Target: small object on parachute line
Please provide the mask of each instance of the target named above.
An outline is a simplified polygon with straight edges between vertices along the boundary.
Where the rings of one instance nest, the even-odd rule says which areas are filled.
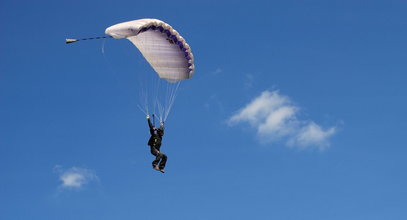
[[[65,40],[66,44],[68,44],[73,43],[79,41],[76,39],[67,39]]]

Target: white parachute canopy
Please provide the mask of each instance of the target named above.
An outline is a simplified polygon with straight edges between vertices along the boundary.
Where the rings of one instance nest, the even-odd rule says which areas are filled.
[[[158,19],[140,19],[121,23],[111,26],[106,29],[105,33],[116,39],[126,38],[134,44],[161,79],[165,79],[167,84],[165,94],[147,94],[150,93],[157,93],[159,85],[155,83],[149,87],[158,87],[148,89],[151,91],[143,91],[143,112],[147,114],[152,110],[157,108],[159,112],[160,121],[165,121],[173,104],[180,81],[188,79],[192,77],[194,73],[194,58],[190,47],[179,33],[168,24]],[[147,96],[154,97],[154,100],[149,101]],[[158,96],[162,96],[166,98],[159,99]]]
[[[140,51],[148,62],[161,78],[168,80],[170,82],[175,82],[191,78],[194,72],[194,59],[191,50],[189,46],[176,30],[164,22],[157,19],[141,19],[122,23],[111,26],[106,29],[105,33],[116,39],[126,38],[132,42]]]

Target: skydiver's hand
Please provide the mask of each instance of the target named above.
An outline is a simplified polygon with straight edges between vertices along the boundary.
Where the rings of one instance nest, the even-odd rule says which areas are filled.
[[[148,115],[147,114],[146,119],[150,119],[150,116]]]

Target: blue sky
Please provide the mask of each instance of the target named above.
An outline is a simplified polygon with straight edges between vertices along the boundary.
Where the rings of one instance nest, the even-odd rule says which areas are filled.
[[[407,219],[406,131],[407,59],[407,1],[184,1],[18,1],[2,0],[0,4],[0,25],[2,29],[0,51],[0,219],[272,219]],[[146,143],[149,137],[145,116],[138,108],[138,75],[152,70],[133,46],[126,40],[105,40],[80,42],[66,46],[63,39],[102,36],[106,27],[117,23],[142,18],[157,18],[170,24],[189,42],[195,57],[196,72],[193,78],[181,84],[175,104],[168,120],[162,149],[169,157],[165,175],[151,169],[152,156]]]

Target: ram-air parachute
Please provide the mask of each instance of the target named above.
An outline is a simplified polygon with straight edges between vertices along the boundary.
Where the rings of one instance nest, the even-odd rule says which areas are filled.
[[[145,114],[154,113],[157,109],[160,121],[164,122],[167,118],[175,98],[180,82],[192,77],[194,73],[194,58],[191,49],[184,39],[178,32],[169,25],[164,22],[157,19],[141,19],[132,21],[121,23],[108,27],[105,32],[109,36],[78,39],[66,39],[66,43],[68,44],[84,40],[88,40],[108,38],[120,39],[125,38],[132,42],[138,49],[156,73],[155,78],[153,83],[144,81],[139,89],[141,98],[139,107]],[[136,74],[144,74],[139,72]]]
[[[194,58],[190,47],[179,33],[168,24],[158,19],[141,19],[117,24],[106,28],[105,33],[116,39],[120,39],[125,38],[132,42],[138,49],[157,74],[159,78],[159,82],[150,83],[145,90],[140,92],[143,100],[139,108],[146,114],[157,109],[161,121],[165,121],[171,109],[180,81],[188,79],[192,77],[194,73]],[[157,92],[162,94],[152,94]],[[160,90],[158,87],[162,87]]]
[[[194,72],[193,56],[190,48],[184,39],[180,36],[178,32],[169,25],[157,19],[142,19],[121,23],[111,26],[106,29],[105,33],[116,39],[120,39],[125,38],[132,42],[140,51],[148,62],[161,78],[165,79],[170,82],[175,82],[191,78]]]

